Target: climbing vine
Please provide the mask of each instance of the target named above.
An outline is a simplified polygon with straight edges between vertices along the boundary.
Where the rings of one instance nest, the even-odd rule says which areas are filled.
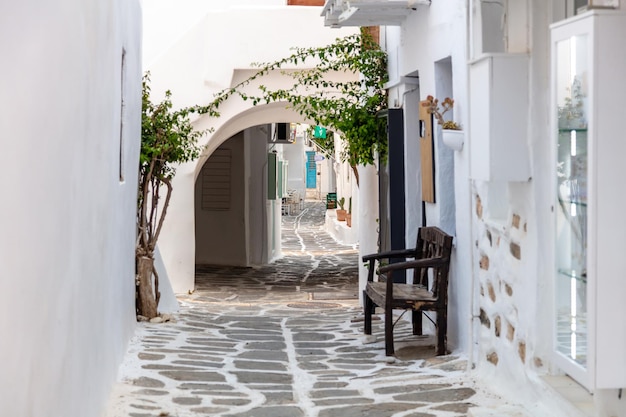
[[[333,43],[323,47],[295,48],[293,53],[289,56],[274,62],[253,64],[259,69],[254,75],[234,86],[218,93],[210,105],[199,109],[203,111],[215,111],[219,105],[232,96],[237,95],[244,100],[251,100],[253,105],[265,104],[280,101],[288,102],[291,107],[306,118],[321,126],[336,131],[345,142],[341,158],[352,166],[357,176],[356,165],[364,165],[373,164],[377,154],[385,158],[387,149],[384,118],[380,118],[380,112],[387,108],[387,97],[384,85],[387,80],[387,62],[386,55],[368,32],[362,29],[361,33],[337,39]],[[258,94],[245,93],[244,87],[270,73],[277,70],[293,80],[292,86],[284,89],[272,89],[263,84],[258,87]],[[284,69],[308,64],[312,68],[304,70],[288,70]],[[360,75],[359,79],[346,81],[344,77],[345,73]],[[327,149],[331,146],[329,137],[322,146]]]

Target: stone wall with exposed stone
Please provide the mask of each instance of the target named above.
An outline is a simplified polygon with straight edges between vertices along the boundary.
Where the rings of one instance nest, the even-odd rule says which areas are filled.
[[[473,311],[480,323],[478,333],[478,351],[475,357],[478,366],[493,367],[494,372],[499,370],[511,375],[523,375],[526,368],[542,367],[543,360],[534,356],[534,341],[538,334],[534,331],[535,309],[535,300],[529,300],[529,294],[535,286],[536,280],[527,272],[532,270],[533,247],[532,238],[529,239],[528,220],[524,203],[516,207],[507,200],[507,207],[497,213],[493,206],[502,205],[502,200],[506,200],[506,193],[494,192],[488,185],[474,184],[472,192],[473,205],[474,267],[474,272],[478,306]],[[526,259],[526,250],[531,255]]]

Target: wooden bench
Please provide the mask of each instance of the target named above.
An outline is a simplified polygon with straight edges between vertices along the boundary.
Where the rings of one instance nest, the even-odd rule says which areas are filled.
[[[397,250],[363,256],[363,261],[368,263],[368,280],[364,293],[364,333],[369,335],[372,331],[372,316],[376,306],[383,308],[385,313],[385,348],[387,357],[394,355],[393,330],[394,323],[392,313],[393,309],[412,310],[413,335],[422,335],[422,311],[433,311],[437,313],[436,321],[437,339],[437,355],[446,355],[448,274],[453,237],[448,235],[437,227],[421,227],[418,232],[416,247],[412,249]],[[394,272],[414,270],[413,284],[394,282]],[[393,263],[382,264],[383,259]],[[379,279],[373,280],[376,271]],[[380,263],[376,270],[376,261]]]

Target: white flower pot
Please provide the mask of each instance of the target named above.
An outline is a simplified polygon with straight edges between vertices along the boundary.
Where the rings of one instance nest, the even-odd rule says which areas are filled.
[[[456,151],[460,151],[463,149],[464,139],[464,131],[459,130],[442,129],[443,138],[442,136],[443,142],[447,147]]]

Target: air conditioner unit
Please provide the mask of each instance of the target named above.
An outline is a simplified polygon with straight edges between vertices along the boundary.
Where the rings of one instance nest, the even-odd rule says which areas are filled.
[[[291,124],[289,123],[277,123],[272,140],[273,143],[284,144],[291,144],[295,142],[295,134],[293,136],[290,128]]]

